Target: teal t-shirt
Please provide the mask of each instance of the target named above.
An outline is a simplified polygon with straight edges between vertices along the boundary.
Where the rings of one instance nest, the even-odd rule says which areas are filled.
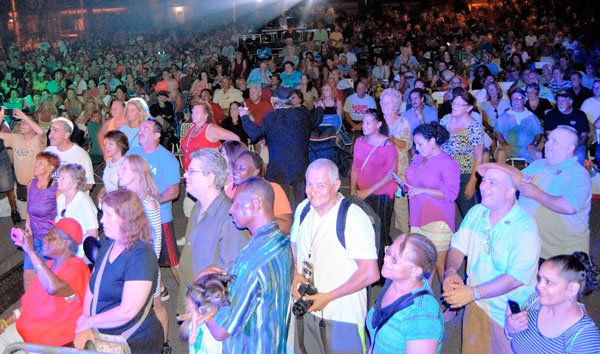
[[[406,353],[406,342],[412,340],[434,339],[438,341],[438,354],[441,353],[444,324],[443,315],[438,302],[434,296],[424,295],[414,299],[414,303],[394,314],[379,330],[372,345],[372,354],[381,353]],[[372,343],[375,335],[376,328],[372,325],[372,318],[386,291],[392,283],[389,279],[387,281],[378,297],[376,304],[370,310],[367,316],[366,323]],[[425,279],[423,286],[412,293],[424,290],[432,291]],[[397,301],[402,298],[387,306],[395,306]]]

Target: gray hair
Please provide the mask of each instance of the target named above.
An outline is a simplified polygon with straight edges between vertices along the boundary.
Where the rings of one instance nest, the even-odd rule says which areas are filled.
[[[386,96],[390,96],[394,103],[394,110],[397,111],[401,108],[402,103],[403,99],[401,94],[398,90],[391,88],[390,88],[383,90],[383,91],[380,96],[380,101],[382,101]]]
[[[331,184],[335,183],[339,178],[339,171],[337,165],[332,161],[325,158],[321,158],[314,161],[309,165],[307,169],[306,174],[307,175],[309,171],[314,170],[322,169],[326,169]]]
[[[213,173],[215,177],[215,183],[214,188],[218,190],[222,190],[226,179],[227,169],[227,164],[225,159],[221,153],[217,149],[211,148],[203,148],[205,149],[200,149],[193,152],[190,157],[191,161],[198,160],[202,168],[204,174]]]
[[[63,117],[59,117],[54,119],[53,119],[51,124],[53,124],[57,122],[63,124],[63,128],[62,129],[63,131],[71,134],[74,128],[74,126],[72,122],[68,119]]]
[[[76,182],[76,186],[78,191],[85,191],[86,189],[87,182],[84,169],[81,165],[73,163],[63,165],[59,168],[58,172],[59,174],[63,172],[68,173],[72,179]]]

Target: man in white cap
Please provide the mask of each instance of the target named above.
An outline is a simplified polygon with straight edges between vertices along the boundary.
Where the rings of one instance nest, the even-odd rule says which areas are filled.
[[[452,240],[450,249],[447,254],[443,284],[445,301],[454,309],[466,306],[463,320],[462,353],[504,353],[511,352],[510,342],[505,337],[503,329],[508,298],[522,305],[535,289],[540,243],[537,225],[534,219],[517,204],[516,194],[522,178],[522,173],[514,167],[495,163],[487,163],[479,166],[476,171],[484,177],[480,187],[482,198],[481,204],[475,206],[469,211]],[[466,268],[467,280],[466,286],[457,272],[466,256],[470,257]]]

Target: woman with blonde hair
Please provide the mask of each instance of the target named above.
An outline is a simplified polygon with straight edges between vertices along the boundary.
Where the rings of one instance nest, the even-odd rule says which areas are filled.
[[[399,175],[403,175],[408,167],[410,160],[409,155],[413,145],[413,139],[409,121],[399,114],[400,109],[403,99],[402,95],[399,91],[390,88],[383,91],[380,97],[380,104],[384,119],[388,127],[388,135],[390,139],[394,144],[398,153],[398,169],[396,173]],[[409,232],[408,220],[409,215],[407,198],[396,194],[394,205],[395,225],[398,230],[404,233]],[[389,244],[392,240],[386,240]]]
[[[159,191],[151,173],[148,162],[141,155],[129,155],[124,157],[118,173],[120,187],[128,190],[136,194],[142,203],[144,211],[150,223],[152,231],[152,243],[157,260],[160,256],[162,241],[162,229],[159,199]],[[168,329],[168,313],[166,307],[162,304],[161,295],[163,288],[161,281],[161,274],[159,268],[157,284],[153,297],[153,302],[156,314],[163,328],[164,336],[164,342],[167,343]]]
[[[103,199],[103,216],[101,220],[107,239],[98,252],[94,269],[85,295],[83,313],[77,322],[76,334],[74,342],[76,348],[83,349],[88,341],[96,342],[97,337],[107,339],[105,335],[110,335],[113,342],[116,337],[134,353],[154,353],[161,352],[163,345],[163,337],[162,328],[152,307],[152,295],[156,285],[158,262],[151,245],[152,233],[150,225],[139,198],[133,192],[126,190],[117,190],[106,195]]]
[[[83,238],[76,255],[85,259],[82,245],[87,237],[98,237],[98,228],[97,209],[94,203],[90,197],[86,192],[86,180],[84,168],[78,164],[67,164],[62,166],[58,170],[58,177],[57,181],[58,189],[61,193],[57,198],[56,203],[57,214],[54,221],[57,222],[63,218],[72,218],[79,222],[82,228],[83,234]]]
[[[126,134],[129,142],[129,147],[132,149],[140,146],[138,138],[138,134],[141,124],[146,118],[150,116],[148,105],[143,99],[135,97],[126,102],[126,115],[127,123],[121,126],[119,130]]]

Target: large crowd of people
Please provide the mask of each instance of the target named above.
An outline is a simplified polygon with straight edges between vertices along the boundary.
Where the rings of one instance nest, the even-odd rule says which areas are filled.
[[[198,354],[216,347],[227,353],[334,353],[442,353],[444,325],[463,310],[462,353],[599,352],[600,333],[579,300],[600,284],[600,270],[590,258],[591,176],[598,172],[600,117],[600,41],[592,30],[596,20],[583,16],[566,21],[546,10],[535,11],[514,5],[456,12],[439,9],[418,11],[368,9],[353,15],[315,5],[314,13],[301,16],[312,33],[301,36],[292,25],[268,48],[242,36],[250,28],[234,25],[201,35],[190,27],[156,36],[135,32],[119,35],[112,41],[40,43],[36,50],[22,51],[14,44],[0,48],[0,82],[2,129],[0,133],[0,192],[7,193],[14,225],[24,222],[24,230],[13,228],[12,237],[24,252],[24,295],[19,309],[0,321],[0,348],[17,341],[102,350],[103,345],[127,347],[134,353],[171,353],[168,324],[186,312],[187,285],[210,273],[227,273],[235,277],[228,290],[228,306],[191,316],[195,323],[189,351]],[[175,235],[174,215],[188,217],[186,235]],[[161,274],[168,267],[179,288],[165,288]],[[164,304],[170,292],[178,294],[176,313],[169,313]],[[370,310],[368,299],[377,283],[383,286]],[[349,193],[340,193],[344,172],[349,174]],[[183,210],[173,210],[177,198],[183,199]]]

